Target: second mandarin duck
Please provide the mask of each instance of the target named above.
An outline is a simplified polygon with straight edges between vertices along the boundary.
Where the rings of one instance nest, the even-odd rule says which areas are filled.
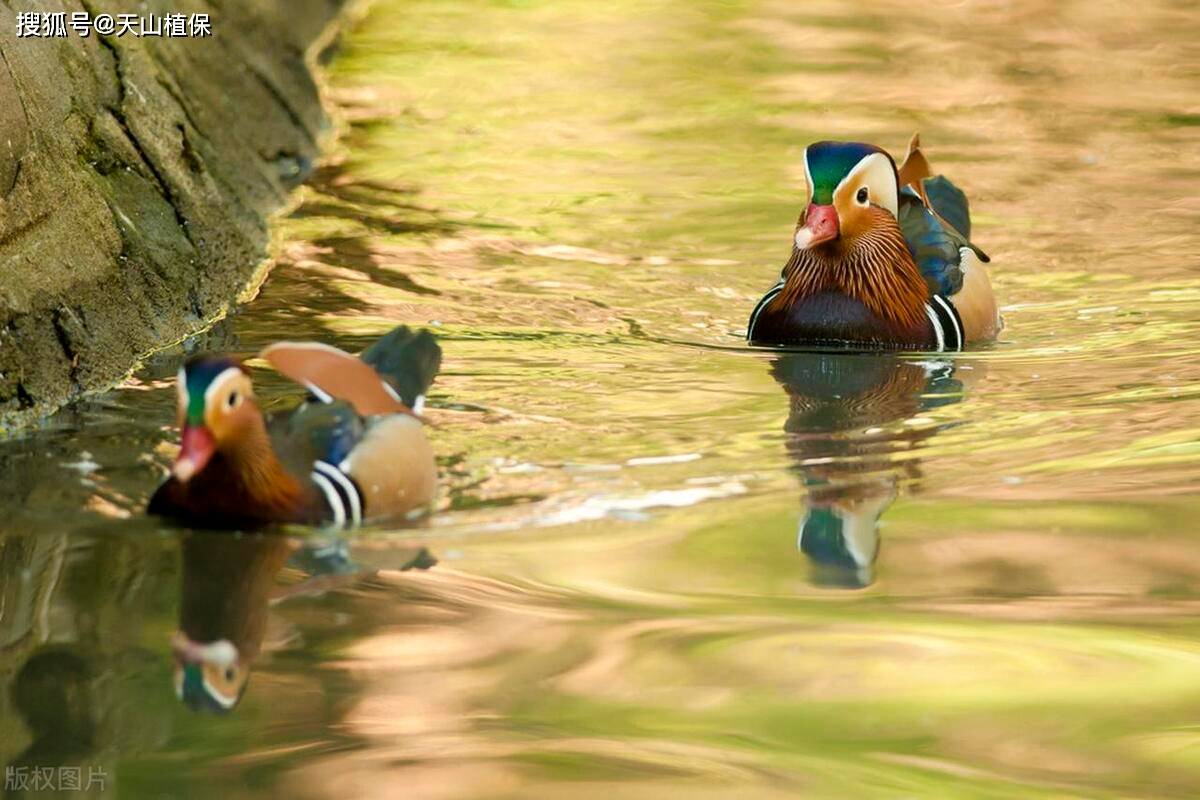
[[[985,265],[989,257],[969,240],[971,227],[966,195],[945,177],[933,175],[914,135],[904,162],[898,169],[886,151],[869,144],[823,141],[807,146],[804,155],[806,206],[794,232],[792,252],[779,280],[756,305],[749,320],[747,339],[754,344],[835,346],[865,349],[961,350],[967,345],[992,339],[1002,326]]]
[[[180,369],[177,385],[181,448],[170,475],[150,499],[148,512],[208,527],[237,527],[276,523],[344,525],[420,511],[431,506],[437,488],[437,467],[419,415],[426,392],[440,366],[441,350],[431,333],[400,326],[356,357],[325,344],[283,342],[268,347],[260,354],[274,369],[307,388],[311,397],[292,411],[265,416],[257,403],[249,373],[240,361],[227,355],[203,355],[191,359]]]

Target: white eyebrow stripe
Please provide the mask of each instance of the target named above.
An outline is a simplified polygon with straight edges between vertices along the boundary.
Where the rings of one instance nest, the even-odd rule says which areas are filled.
[[[863,157],[855,166],[836,186],[833,193],[835,197],[841,188],[861,174],[876,168],[876,165],[881,163],[888,168],[889,178],[881,189],[884,193],[884,197],[880,198],[878,204],[898,217],[898,188],[894,170],[883,153],[875,152]]]
[[[216,376],[205,391],[205,406],[207,408],[222,385],[237,376],[243,374],[241,369],[237,367],[228,367]]]
[[[808,196],[806,199],[806,206],[811,203],[815,194],[815,187],[812,179],[807,156],[809,147],[805,147],[802,156],[808,192]]]

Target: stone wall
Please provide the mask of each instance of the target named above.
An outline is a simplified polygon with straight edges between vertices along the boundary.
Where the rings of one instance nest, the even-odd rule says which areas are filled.
[[[269,240],[268,215],[280,209],[316,157],[327,123],[312,72],[314,57],[341,14],[344,0],[184,0],[110,1],[0,0],[0,431],[50,411],[83,392],[112,385],[146,354],[200,329],[221,314],[260,278]],[[101,14],[209,14],[214,35],[202,38],[147,38],[69,34],[66,38],[18,38],[17,14],[29,11]]]

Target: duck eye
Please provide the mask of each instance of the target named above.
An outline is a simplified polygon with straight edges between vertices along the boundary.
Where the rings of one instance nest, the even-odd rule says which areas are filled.
[[[232,682],[236,674],[234,668],[227,668],[225,671],[225,677],[226,681]]]
[[[227,407],[231,409],[235,408],[240,401],[240,395],[238,391],[234,390],[227,396]]]
[[[863,187],[858,190],[856,197],[858,203],[862,204],[866,204],[868,200],[869,193],[867,187]]]

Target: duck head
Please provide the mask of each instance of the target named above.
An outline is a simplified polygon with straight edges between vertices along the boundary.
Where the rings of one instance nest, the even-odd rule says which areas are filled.
[[[796,228],[794,242],[797,249],[802,251],[823,248],[851,251],[867,233],[890,221],[894,226],[898,213],[898,181],[896,168],[891,156],[877,146],[859,143],[823,141],[809,145],[804,152],[805,182],[803,190],[808,202]]]
[[[181,449],[171,471],[176,480],[184,484],[203,470],[217,453],[229,453],[251,429],[262,424],[262,416],[255,401],[251,380],[241,362],[229,356],[204,355],[191,359],[180,369],[177,379],[178,424],[181,430]]]

